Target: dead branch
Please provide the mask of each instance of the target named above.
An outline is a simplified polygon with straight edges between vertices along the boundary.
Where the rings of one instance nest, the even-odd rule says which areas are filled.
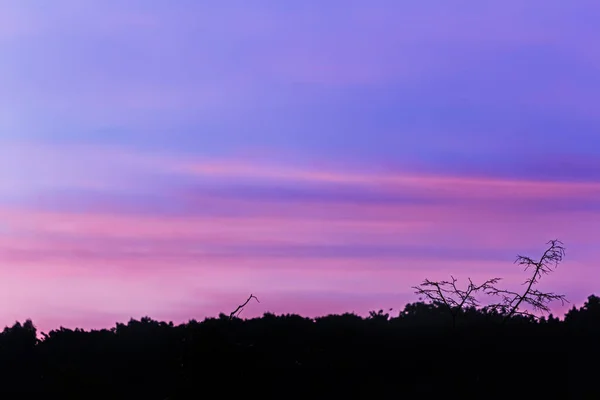
[[[480,309],[486,312],[494,312],[504,315],[504,322],[516,315],[537,318],[531,311],[519,309],[523,304],[529,305],[535,311],[543,313],[550,312],[549,304],[555,301],[560,301],[563,305],[568,302],[565,296],[551,292],[543,292],[533,288],[540,280],[542,276],[554,271],[565,256],[565,249],[562,242],[558,240],[552,240],[547,243],[549,247],[538,261],[526,256],[518,255],[515,264],[524,265],[524,271],[531,270],[533,274],[522,284],[527,286],[523,293],[498,288],[496,285],[502,278],[492,278],[479,285],[475,285],[470,278],[467,288],[463,290],[456,286],[457,280],[451,275],[451,281],[432,281],[425,279],[421,285],[413,287],[416,294],[424,296],[432,302],[444,305],[451,314],[454,326],[457,315],[466,307],[480,307],[480,302],[474,296],[479,293],[500,298],[498,303],[486,305]]]
[[[542,276],[554,271],[565,256],[565,249],[562,242],[558,240],[552,240],[547,243],[549,247],[537,262],[530,257],[518,255],[515,263],[525,266],[524,271],[532,270],[532,275],[522,283],[527,286],[523,293],[522,293],[490,287],[485,293],[494,296],[499,296],[501,299],[499,303],[490,305],[485,307],[485,309],[499,311],[505,315],[504,322],[516,315],[530,316],[536,318],[538,317],[526,310],[518,310],[521,305],[526,304],[532,307],[534,311],[545,313],[550,312],[549,304],[554,301],[559,301],[563,304],[568,301],[565,296],[551,292],[542,292],[532,287],[538,283]]]
[[[451,276],[451,281],[432,281],[425,279],[421,285],[413,287],[416,294],[426,296],[432,303],[440,303],[446,306],[453,320],[453,327],[455,324],[456,316],[466,307],[479,307],[479,301],[475,298],[475,294],[481,291],[488,291],[495,287],[493,286],[502,279],[500,278],[493,278],[486,281],[479,285],[474,284],[472,280],[468,277],[469,283],[465,291],[457,287],[457,279]]]
[[[244,307],[248,304],[251,299],[254,298],[259,304],[260,302],[257,297],[252,294],[250,294],[250,295],[246,301],[242,304],[237,307],[234,311],[230,313],[230,320],[237,316],[242,312]]]

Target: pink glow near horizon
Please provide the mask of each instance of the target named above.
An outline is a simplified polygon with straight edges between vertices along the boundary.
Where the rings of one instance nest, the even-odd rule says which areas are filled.
[[[278,185],[301,181],[329,185],[345,184],[357,191],[374,190],[381,196],[415,190],[438,203],[407,203],[354,202],[341,195],[334,199],[299,202],[275,198],[244,200],[244,195],[207,195],[203,191],[171,190],[167,201],[186,206],[186,214],[139,213],[92,200],[84,210],[43,210],[43,203],[0,208],[3,234],[0,238],[0,258],[5,278],[1,286],[6,302],[0,313],[9,318],[35,317],[41,328],[48,330],[59,321],[74,321],[76,315],[87,328],[112,323],[110,319],[127,320],[129,316],[168,316],[182,320],[213,315],[226,311],[251,291],[263,300],[245,312],[246,317],[268,311],[300,313],[315,316],[321,312],[354,311],[364,314],[375,307],[401,309],[404,303],[416,300],[410,287],[425,278],[445,278],[450,272],[458,277],[480,279],[501,275],[509,285],[517,285],[525,276],[511,261],[525,248],[541,251],[546,240],[555,237],[582,245],[600,231],[600,214],[592,211],[585,213],[586,222],[572,224],[575,212],[525,208],[519,211],[519,202],[540,198],[552,201],[585,199],[598,193],[596,183],[550,182],[391,173],[372,175],[308,170],[221,163],[195,164],[198,168],[179,171],[184,175],[228,178],[235,182],[249,178],[262,183],[274,179]],[[588,254],[582,259],[569,260],[545,283],[549,289],[567,289],[566,282],[593,290],[591,285],[572,278],[588,272],[598,253]],[[232,216],[202,210],[240,211]],[[508,214],[503,204],[509,201],[517,205]],[[92,308],[97,317],[84,314]],[[363,250],[353,255],[353,245]]]

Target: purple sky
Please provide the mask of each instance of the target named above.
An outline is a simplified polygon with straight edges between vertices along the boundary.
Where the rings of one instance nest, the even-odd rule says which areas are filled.
[[[310,316],[393,307],[396,311],[417,298],[410,287],[425,278],[505,276],[507,285],[515,289],[526,276],[512,262],[518,253],[539,257],[549,239],[560,238],[567,247],[567,258],[555,274],[544,278],[542,288],[564,293],[577,306],[600,287],[600,114],[596,109],[600,101],[600,4],[594,0],[457,0],[198,1],[194,0],[1,0],[0,9],[0,326],[30,317],[44,330],[60,326],[98,328],[146,315],[177,322],[231,311],[252,292],[260,298],[242,316],[289,312]]]

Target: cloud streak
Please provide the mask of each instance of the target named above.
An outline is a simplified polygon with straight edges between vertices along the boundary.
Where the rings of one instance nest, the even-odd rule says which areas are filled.
[[[177,316],[176,304],[205,304],[204,313],[224,306],[219,296],[243,297],[246,290],[261,291],[266,298],[278,299],[270,310],[286,309],[281,305],[298,297],[300,304],[289,308],[315,313],[313,292],[340,293],[323,312],[339,309],[343,296],[364,295],[363,308],[382,299],[411,299],[410,287],[425,277],[445,277],[448,273],[476,277],[503,276],[515,284],[524,278],[511,264],[515,253],[537,254],[540,244],[551,237],[561,237],[577,251],[593,244],[600,223],[598,182],[551,181],[390,171],[378,173],[296,166],[214,160],[180,164],[169,157],[137,154],[130,161],[123,157],[121,164],[130,168],[118,173],[133,184],[136,176],[172,176],[147,187],[148,196],[131,197],[116,186],[106,188],[104,196],[84,185],[74,192],[44,189],[42,199],[1,208],[0,263],[18,281],[34,275],[65,282],[76,281],[91,288],[83,298],[111,316],[125,315],[123,310],[144,315],[143,309]],[[559,273],[583,274],[600,253],[581,251],[570,271]],[[159,307],[152,302],[138,302],[155,282],[164,282],[171,289],[155,294],[169,304]],[[126,285],[128,293],[110,299],[100,290],[114,285]],[[285,287],[299,293],[291,297],[280,292]],[[70,299],[79,296],[74,292],[65,292]],[[56,303],[57,310],[68,306]]]

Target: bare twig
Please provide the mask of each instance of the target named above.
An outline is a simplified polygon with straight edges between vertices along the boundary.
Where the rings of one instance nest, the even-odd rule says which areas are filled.
[[[230,319],[232,319],[238,315],[242,312],[244,307],[249,303],[252,298],[254,298],[259,304],[260,302],[257,297],[252,294],[250,294],[250,295],[246,301],[242,304],[237,307],[234,311],[230,313]]]

